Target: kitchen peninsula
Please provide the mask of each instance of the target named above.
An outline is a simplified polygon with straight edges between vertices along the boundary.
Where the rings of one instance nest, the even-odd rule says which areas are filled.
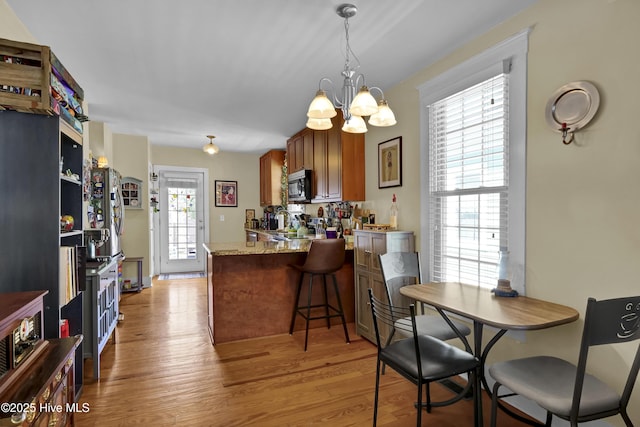
[[[290,320],[295,298],[296,287],[300,276],[298,271],[289,266],[293,264],[303,264],[312,241],[307,239],[293,239],[289,241],[269,241],[226,243],[207,243],[202,244],[207,254],[207,283],[208,327],[211,340],[214,344],[251,338],[288,333]],[[341,298],[347,322],[353,322],[355,306],[354,298],[353,249],[348,244],[344,266],[336,274]],[[315,286],[313,295],[314,301],[320,301],[322,297],[320,286]],[[324,322],[312,321],[309,328],[326,327]],[[297,322],[296,330],[304,328],[304,322]],[[306,290],[304,286],[301,299],[306,298]],[[340,319],[334,319],[338,324]]]

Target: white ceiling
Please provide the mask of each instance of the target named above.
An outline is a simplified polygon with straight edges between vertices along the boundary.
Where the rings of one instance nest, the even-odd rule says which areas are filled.
[[[334,11],[343,0],[56,0],[6,0],[39,43],[50,46],[84,90],[90,119],[106,123],[113,132],[147,136],[152,144],[200,148],[207,142],[206,134],[216,135],[216,143],[225,151],[263,152],[271,148],[284,148],[286,139],[305,126],[307,108],[317,89],[320,78],[328,77],[339,85],[344,59],[344,24]],[[472,39],[531,5],[535,0],[354,0],[359,12],[350,21],[350,45],[360,61],[368,85],[389,88]]]

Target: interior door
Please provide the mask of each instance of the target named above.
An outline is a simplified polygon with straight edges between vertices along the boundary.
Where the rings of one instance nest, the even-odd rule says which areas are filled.
[[[167,170],[159,169],[159,225],[159,273],[168,273],[205,271],[205,258],[202,246],[205,234],[205,214],[206,204],[204,186],[206,181],[204,172],[200,171],[178,170]]]

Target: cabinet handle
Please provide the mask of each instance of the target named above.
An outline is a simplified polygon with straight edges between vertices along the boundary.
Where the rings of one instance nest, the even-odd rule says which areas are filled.
[[[367,254],[372,254],[372,251],[370,250],[365,250],[363,251]]]
[[[20,425],[21,424],[26,420],[27,416],[26,412],[16,412],[11,415],[11,423],[16,425]]]

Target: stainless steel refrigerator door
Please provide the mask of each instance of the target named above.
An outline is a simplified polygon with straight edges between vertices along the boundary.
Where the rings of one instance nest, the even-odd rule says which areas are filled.
[[[97,220],[91,226],[92,228],[109,230],[108,237],[102,246],[97,248],[96,255],[102,257],[110,257],[115,256],[121,253],[121,238],[123,230],[124,220],[124,215],[123,202],[120,185],[120,174],[116,171],[110,168],[97,168],[92,170],[92,180],[93,192],[91,204],[93,206]]]
[[[118,255],[121,251],[121,238],[123,230],[124,220],[124,215],[123,202],[120,184],[121,180],[118,172],[112,169],[108,169],[108,181],[109,197],[105,204],[108,205],[108,212],[105,214],[108,215],[108,227],[110,230],[110,236],[109,240],[110,254],[112,256]]]

